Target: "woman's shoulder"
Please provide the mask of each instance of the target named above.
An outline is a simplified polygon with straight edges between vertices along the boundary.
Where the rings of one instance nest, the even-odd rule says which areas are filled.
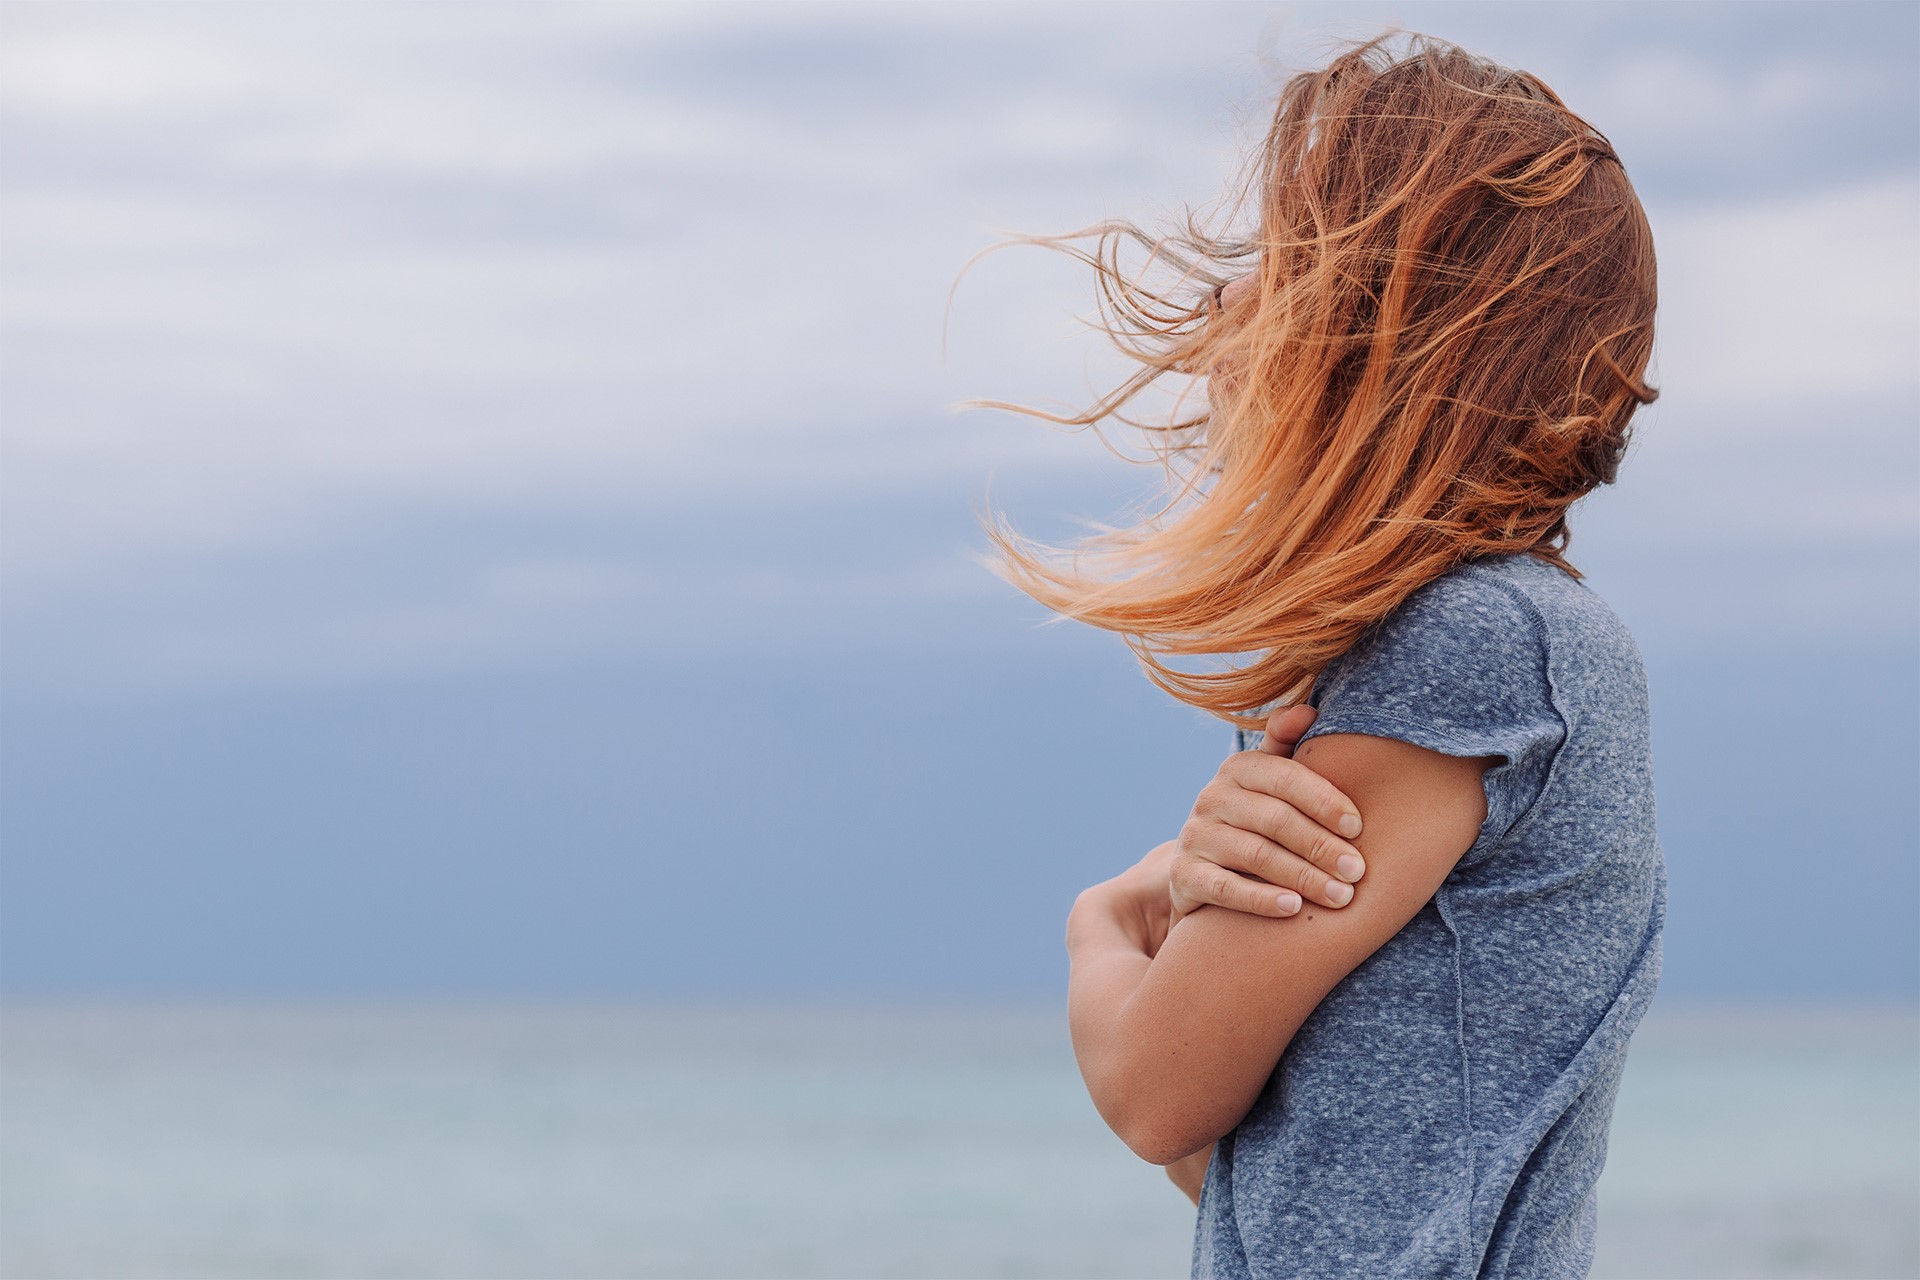
[[[1518,673],[1536,671],[1544,677],[1552,627],[1548,618],[1565,613],[1565,606],[1554,598],[1554,588],[1511,557],[1466,562],[1415,590],[1397,608],[1366,631],[1329,671],[1329,676],[1350,680],[1366,672],[1379,679],[1458,688],[1490,680],[1512,680]]]
[[[1532,619],[1553,686],[1564,696],[1574,695],[1582,685],[1606,686],[1610,697],[1620,697],[1623,685],[1644,688],[1645,674],[1641,653],[1629,629],[1604,599],[1587,582],[1530,555],[1492,557],[1470,563],[1449,577],[1458,580],[1448,591],[1504,592],[1514,608],[1525,611]]]
[[[1549,636],[1540,608],[1507,579],[1508,569],[1476,563],[1461,566],[1419,588],[1320,674],[1311,699],[1320,712],[1313,733],[1348,731],[1398,738],[1451,755],[1513,755],[1526,740],[1559,734],[1560,720],[1554,711],[1549,668]]]
[[[1402,605],[1368,633],[1350,656],[1436,666],[1455,673],[1472,663],[1508,672],[1536,666],[1549,684],[1559,684],[1557,677],[1644,681],[1640,652],[1629,630],[1604,599],[1586,583],[1554,565],[1528,554],[1485,557],[1464,563],[1412,593]]]
[[[1563,578],[1567,576],[1529,557],[1503,556],[1467,561],[1414,591],[1382,624],[1381,630],[1443,632],[1449,630],[1465,638],[1478,639],[1493,634],[1520,636],[1543,642],[1545,638],[1545,611],[1559,608],[1553,587],[1533,566]]]
[[[1416,590],[1321,673],[1312,698],[1316,706],[1360,702],[1406,715],[1436,716],[1452,721],[1566,719],[1565,698],[1585,692],[1614,698],[1644,690],[1644,672],[1638,649],[1626,627],[1597,593],[1561,568],[1531,556],[1511,555],[1467,561]]]

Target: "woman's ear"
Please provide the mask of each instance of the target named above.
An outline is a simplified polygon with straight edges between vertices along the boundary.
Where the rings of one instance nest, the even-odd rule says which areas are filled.
[[[1223,309],[1231,309],[1252,294],[1257,285],[1257,275],[1252,272],[1230,281],[1219,290],[1217,296]]]

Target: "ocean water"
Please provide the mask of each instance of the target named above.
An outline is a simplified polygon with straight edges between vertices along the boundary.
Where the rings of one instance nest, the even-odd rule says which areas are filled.
[[[180,1008],[13,1005],[0,1012],[0,1274],[9,1277],[582,1277],[1184,1277],[1194,1213],[1158,1170],[1139,1163],[1104,1129],[1079,1087],[1058,1009]],[[1637,1038],[1615,1117],[1596,1277],[1898,1277],[1920,1275],[1920,1016],[1894,1013],[1707,1013],[1655,1009]]]

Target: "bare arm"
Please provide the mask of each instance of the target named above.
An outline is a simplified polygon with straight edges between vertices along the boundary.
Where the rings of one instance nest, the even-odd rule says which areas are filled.
[[[1175,1184],[1197,1207],[1204,1187],[1206,1172],[1213,1153],[1213,1143],[1204,1148],[1167,1165],[1168,1176]]]
[[[1481,777],[1490,760],[1450,757],[1396,740],[1332,733],[1308,743],[1296,756],[1354,800],[1364,822],[1367,875],[1349,906],[1337,911],[1309,903],[1297,916],[1275,920],[1209,906],[1190,913],[1152,951],[1137,924],[1141,914],[1123,877],[1084,892],[1069,920],[1069,1015],[1076,1056],[1094,1103],[1111,1127],[1144,1159],[1166,1165],[1199,1152],[1233,1128],[1249,1109],[1299,1026],[1335,985],[1404,926],[1430,898],[1475,838],[1486,813]]]

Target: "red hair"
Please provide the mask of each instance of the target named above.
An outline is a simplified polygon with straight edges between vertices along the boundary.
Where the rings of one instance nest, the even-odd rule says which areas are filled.
[[[1054,611],[1123,635],[1154,682],[1185,702],[1254,728],[1262,708],[1303,698],[1320,670],[1421,586],[1477,556],[1528,552],[1579,576],[1565,558],[1568,507],[1616,474],[1633,412],[1657,394],[1647,383],[1657,287],[1652,233],[1613,147],[1539,80],[1422,36],[1396,51],[1383,36],[1287,82],[1250,181],[1260,216],[1252,234],[1212,236],[1194,224],[1155,240],[1125,222],[1033,242],[1065,250],[1096,268],[1106,333],[1138,367],[1124,383],[1077,415],[1004,406],[1056,422],[1093,427],[1109,419],[1147,428],[1176,485],[1165,507],[1135,526],[1088,539],[1067,556],[1025,540],[996,516],[988,528],[1004,576]],[[1201,380],[1204,407],[1151,425],[1125,416],[1134,398],[1167,378]],[[1243,663],[1199,672],[1175,669],[1168,657],[1240,654]],[[1217,285],[1247,274],[1247,295],[1216,314]],[[1151,248],[1145,268],[1123,272],[1119,252],[1129,243]]]

